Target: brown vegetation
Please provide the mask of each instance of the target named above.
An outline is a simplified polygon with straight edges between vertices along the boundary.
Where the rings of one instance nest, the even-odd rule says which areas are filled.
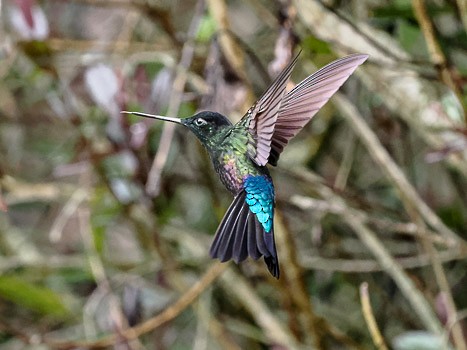
[[[299,349],[408,349],[411,341],[441,349],[447,347],[466,350],[467,308],[467,130],[466,126],[467,10],[464,0],[338,1],[294,0],[190,1],[19,0],[2,3],[0,102],[0,350],[42,347],[46,349],[100,348],[133,349]],[[285,150],[277,168],[271,169],[277,192],[276,234],[282,274],[278,282],[270,276],[262,262],[220,263],[208,257],[212,236],[232,197],[219,184],[206,154],[195,138],[182,128],[120,114],[121,109],[184,117],[202,109],[216,110],[237,121],[271,80],[300,48],[302,52],[292,80],[296,83],[335,58],[356,52],[371,56]]]

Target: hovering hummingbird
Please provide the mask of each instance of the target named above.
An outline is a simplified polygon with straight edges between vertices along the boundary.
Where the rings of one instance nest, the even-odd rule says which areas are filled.
[[[184,119],[159,116],[144,113],[123,111],[125,113],[172,122],[183,125],[192,131],[207,150],[215,169],[225,187],[234,195],[234,199],[218,227],[210,252],[211,258],[218,258],[222,262],[232,259],[238,264],[249,256],[256,260],[262,256],[270,272],[274,277],[279,278],[279,263],[275,245],[273,221],[274,216],[275,194],[272,179],[266,165],[270,164],[276,166],[280,155],[286,145],[308,122],[368,56],[364,54],[353,54],[332,62],[308,77],[286,94],[286,86],[292,71],[297,61],[298,54],[285,68],[257,101],[236,124],[232,124],[224,115],[209,111],[204,111]]]

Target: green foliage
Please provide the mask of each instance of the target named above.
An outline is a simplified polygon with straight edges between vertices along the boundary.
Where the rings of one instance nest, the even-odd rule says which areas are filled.
[[[215,35],[217,27],[215,20],[209,14],[202,17],[201,23],[197,33],[197,39],[202,42],[208,42]]]
[[[118,218],[123,212],[123,208],[115,199],[105,186],[101,188],[95,188],[94,195],[90,203],[91,213],[91,224],[94,243],[97,252],[102,253],[104,243],[106,228]]]
[[[64,304],[60,296],[50,289],[45,287],[34,284],[17,276],[12,276],[4,275],[0,277],[0,297],[15,304],[20,308],[24,308],[38,313],[42,315],[63,318],[69,315],[69,311]]]
[[[423,35],[420,30],[418,26],[412,24],[404,20],[397,20],[397,30],[398,40],[403,48],[410,52],[418,57],[427,57],[426,47],[424,41]]]
[[[332,51],[328,43],[317,38],[313,36],[307,36],[302,42],[301,46],[304,51],[313,53],[318,54],[327,54],[332,53]]]

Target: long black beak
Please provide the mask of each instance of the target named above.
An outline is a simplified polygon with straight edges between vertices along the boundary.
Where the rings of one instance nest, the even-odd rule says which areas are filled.
[[[179,124],[183,124],[182,123],[180,118],[168,117],[156,115],[149,114],[145,113],[137,112],[125,111],[121,111],[122,114],[132,114],[134,115],[152,119],[167,121],[172,122]]]

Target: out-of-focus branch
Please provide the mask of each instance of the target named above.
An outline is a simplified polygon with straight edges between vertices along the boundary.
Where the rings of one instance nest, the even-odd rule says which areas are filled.
[[[449,68],[446,58],[436,37],[433,24],[427,13],[424,0],[412,0],[412,5],[426,42],[432,63],[438,68],[440,79],[450,88],[451,88],[458,98],[461,104],[463,102],[462,93],[459,86],[454,81],[452,73]],[[464,122],[466,121],[465,110],[465,105],[464,108]]]
[[[462,329],[461,324],[453,321],[457,319],[458,314],[451,291],[451,289],[448,280],[437,251],[433,246],[431,242],[422,239],[422,244],[429,256],[436,280],[439,287],[445,298],[445,305],[447,317],[446,324],[452,324],[452,334],[453,342],[457,350],[467,350],[467,344],[465,341]]]
[[[74,255],[50,255],[49,255],[27,260],[19,256],[4,257],[0,258],[0,274],[7,272],[5,271],[21,268],[26,268],[44,270],[70,268],[84,269],[87,265],[84,257],[78,254]]]
[[[299,315],[298,319],[302,321],[302,332],[313,346],[317,349],[323,349],[319,328],[319,319],[315,313],[312,302],[308,294],[303,278],[303,268],[298,262],[293,239],[284,222],[278,210],[275,221],[277,244],[280,248],[281,262],[283,269],[282,275],[286,278],[280,283],[286,283],[290,298],[292,299],[296,306],[296,311]]]
[[[325,258],[317,256],[308,256],[304,257],[301,257],[301,265],[307,269],[328,271],[332,271],[348,273],[366,273],[382,271],[383,270],[381,266],[377,261],[368,259],[337,259]],[[411,269],[425,267],[431,264],[431,258],[426,254],[422,254],[411,257],[397,258],[396,261],[403,269]],[[461,253],[448,250],[439,253],[439,258],[442,263],[447,263],[452,261],[463,260],[467,258],[467,252]]]
[[[291,233],[285,224],[279,209],[276,214],[275,224],[276,230],[276,240],[281,258],[282,276],[281,284],[282,290],[290,301],[294,303],[290,311],[296,313],[295,317],[300,321],[302,333],[306,342],[306,346],[312,344],[314,349],[326,349],[326,344],[324,335],[328,335],[348,349],[361,349],[358,345],[354,343],[351,338],[315,313],[313,303],[307,290],[304,278],[304,266],[297,256],[297,250]]]
[[[378,350],[386,350],[388,349],[386,345],[376,322],[371,305],[368,290],[368,282],[363,282],[360,287],[360,299],[362,306],[362,310],[367,326],[372,338],[374,343]]]
[[[227,6],[224,0],[207,0],[210,12],[217,24],[219,35],[219,42],[225,57],[238,76],[245,80],[244,61],[243,52],[236,42],[229,34],[230,30],[230,23],[228,17],[228,11]]]
[[[42,342],[53,348],[60,349],[87,348],[96,349],[114,345],[121,341],[122,337],[127,340],[136,339],[140,336],[151,331],[176,317],[196,300],[202,292],[208,288],[225,269],[227,265],[216,262],[207,270],[205,274],[174,303],[159,314],[151,318],[132,328],[124,329],[118,334],[107,336],[95,341],[67,341],[55,340],[45,336]]]
[[[222,286],[227,293],[233,295],[256,321],[271,342],[283,345],[290,349],[300,349],[301,347],[289,331],[264,303],[256,290],[242,276],[230,269],[227,269],[220,280]],[[201,247],[205,252],[206,246],[198,239],[194,239],[190,233],[185,229],[171,227],[166,234],[168,239],[178,242],[185,248],[193,253],[197,253]]]
[[[207,0],[209,10],[216,22],[218,29],[218,38],[220,46],[225,58],[233,69],[238,77],[247,85],[249,81],[246,77],[244,66],[244,52],[237,42],[231,35],[230,23],[228,17],[228,11],[227,6],[224,0]],[[245,98],[244,105],[245,110],[249,108],[254,102],[254,97],[249,86],[247,97]]]
[[[60,213],[55,220],[50,230],[49,237],[50,241],[54,243],[58,242],[61,238],[63,229],[68,221],[72,216],[78,208],[81,203],[88,197],[88,192],[80,188],[79,187],[72,195],[67,202],[63,207]]]
[[[415,15],[419,23],[421,29],[424,35],[428,49],[432,62],[436,65],[442,66],[446,66],[446,59],[436,38],[433,25],[427,13],[424,0],[412,0],[412,6],[414,10]]]
[[[315,184],[315,189],[322,198],[330,203],[331,205],[345,209],[340,213],[340,217],[350,226],[362,242],[375,257],[385,272],[391,276],[411,305],[415,312],[427,329],[436,334],[441,335],[443,330],[430,305],[421,292],[416,287],[410,278],[390,254],[375,232],[368,228],[361,216],[352,209],[347,207],[346,203],[330,189],[320,183],[319,179],[305,171],[295,172],[300,175],[303,180],[309,180],[311,184]]]
[[[109,303],[107,315],[111,323],[113,328],[117,334],[121,334],[123,328],[127,326],[126,318],[124,316],[117,297],[114,293],[111,286],[102,260],[97,250],[96,244],[91,226],[91,211],[89,206],[78,209],[79,230],[83,244],[85,248],[88,262],[92,276],[97,286],[94,293],[101,291],[103,294],[107,294]],[[85,190],[84,193],[89,192],[91,182],[89,173],[85,173],[81,175],[80,184]],[[90,303],[93,298],[89,298],[84,308],[83,313],[84,323],[87,324],[91,323],[86,321],[86,317],[92,313],[87,313],[85,309],[92,309],[88,306],[98,306]],[[138,343],[137,338],[129,339],[123,336],[117,338],[126,343],[131,350],[134,346],[129,342]],[[95,312],[95,307],[91,311]]]
[[[421,238],[422,237],[426,240],[439,244],[443,246],[448,246],[445,238],[434,232],[427,229],[422,234],[420,231],[418,226],[411,222],[394,222],[388,219],[374,218],[364,211],[362,210],[355,209],[359,216],[367,223],[375,225],[383,230],[393,232],[398,234]],[[343,208],[334,206],[320,199],[312,198],[299,195],[295,195],[290,198],[290,203],[304,210],[314,210],[326,213],[331,213],[339,215],[342,209]]]
[[[410,56],[404,52],[396,41],[385,33],[363,23],[358,22],[358,29],[340,18],[330,11],[318,1],[295,0],[298,15],[302,21],[317,37],[328,42],[332,43],[337,52],[347,53],[349,48],[348,43],[352,43],[352,50],[369,54],[371,60],[355,72],[371,90],[380,95],[387,107],[402,118],[421,139],[434,149],[439,149],[454,141],[463,142],[463,136],[452,131],[440,132],[433,131],[433,127],[446,126],[450,131],[463,126],[460,115],[449,116],[436,94],[435,88],[430,89],[415,71],[408,69],[404,62],[410,62]],[[467,178],[467,160],[462,153],[453,153],[444,159],[465,178]],[[379,47],[383,47],[396,54],[391,56],[382,51]],[[366,38],[371,37],[373,41],[377,41],[380,45],[375,45]],[[378,63],[378,67],[372,66],[372,62]],[[395,59],[396,55],[400,59]]]
[[[343,115],[349,120],[349,124],[359,137],[372,157],[380,166],[391,180],[393,184],[399,191],[401,198],[410,216],[414,208],[422,218],[428,223],[442,234],[451,247],[465,245],[465,242],[445,225],[432,210],[428,207],[405,177],[403,173],[379,142],[376,136],[366,124],[353,105],[344,97],[340,95],[336,97],[337,104]],[[456,343],[463,342],[459,326],[454,328]],[[440,267],[435,271],[438,271],[438,276],[444,276],[444,273],[439,272],[443,268],[438,260],[435,266]],[[424,222],[419,222],[420,233],[424,233]],[[455,310],[453,303],[451,305],[453,310]],[[419,221],[415,217],[414,222]],[[427,242],[430,246],[432,244]]]
[[[449,245],[454,246],[462,242],[462,239],[442,222],[439,218],[423,200],[406,178],[403,173],[384,148],[379,141],[377,137],[365,122],[355,107],[348,99],[339,94],[334,97],[334,101],[342,114],[348,121],[349,125],[359,137],[360,141],[364,144],[372,158],[377,162],[386,175],[391,181],[394,187],[398,189],[402,201],[408,210],[415,208],[428,224],[437,230],[446,240]]]
[[[274,60],[269,65],[270,74],[274,77],[278,75],[286,66],[288,62],[290,62],[292,58],[294,45],[296,44],[296,36],[293,30],[293,26],[296,16],[296,8],[291,4],[291,0],[282,1],[282,9],[281,7],[282,18],[280,18],[280,30],[276,42],[274,50]]]
[[[167,115],[169,117],[176,117],[182,101],[183,93],[187,77],[187,73],[192,61],[195,47],[194,40],[204,12],[204,0],[199,0],[193,15],[193,19],[188,30],[187,39],[182,49],[181,58],[178,67],[177,74],[174,80],[172,93],[169,101]],[[171,143],[176,125],[171,123],[164,123],[164,125],[157,153],[155,157],[148,176],[148,181],[146,185],[146,191],[149,196],[157,196],[159,192],[161,174],[169,153]]]
[[[56,201],[70,196],[78,190],[78,187],[74,185],[51,183],[47,182],[41,183],[31,183],[16,179],[10,176],[5,176],[0,179],[0,185],[5,192],[4,199],[7,205],[10,206],[21,203],[37,201]]]
[[[465,30],[467,33],[467,1],[465,0],[457,0],[456,2],[457,4],[460,16],[461,19]]]
[[[379,239],[376,234],[360,221],[360,219],[354,216],[350,210],[343,213],[343,219],[354,231],[361,240],[374,255],[384,269],[394,280],[411,305],[415,312],[427,329],[436,334],[441,335],[443,330],[430,305],[421,292],[416,287],[413,282],[391,255],[387,251],[384,245]]]
[[[301,348],[291,334],[283,326],[276,317],[261,299],[251,285],[240,275],[229,269],[222,275],[221,282],[223,287],[228,294],[233,294],[236,298],[247,310],[255,320],[264,330],[271,342],[281,345],[288,349],[299,349]]]
[[[176,48],[169,41],[159,40],[155,43],[151,43],[131,41],[132,42],[115,40],[109,41],[84,40],[65,38],[50,38],[44,42],[51,50],[60,53],[65,53],[68,51],[81,52],[81,51],[86,53],[93,52],[104,53],[108,52],[119,53],[150,51],[165,52],[172,51]]]

